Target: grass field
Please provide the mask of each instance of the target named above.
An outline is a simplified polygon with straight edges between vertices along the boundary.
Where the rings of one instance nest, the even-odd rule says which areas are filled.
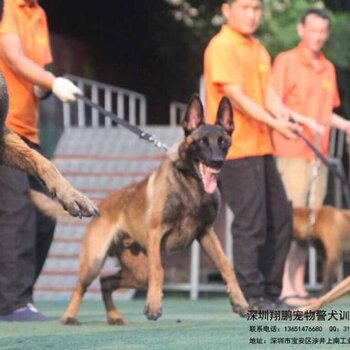
[[[300,321],[254,321],[241,318],[230,311],[230,306],[227,298],[210,298],[197,301],[190,301],[185,298],[164,297],[163,316],[157,321],[148,321],[142,314],[144,300],[123,301],[118,303],[120,310],[128,320],[128,326],[109,326],[105,321],[105,316],[102,302],[92,301],[85,301],[81,307],[79,319],[82,325],[76,326],[62,326],[57,321],[64,311],[67,303],[63,301],[51,302],[38,302],[37,304],[41,311],[51,317],[52,321],[45,323],[0,323],[0,349],[24,349],[28,350],[45,349],[94,349],[98,350],[121,349],[129,350],[148,349],[160,350],[175,349],[212,349],[216,350],[227,349],[251,350],[260,349],[308,349],[316,347],[310,344],[271,344],[272,338],[295,338],[295,342],[304,337],[304,342],[314,342],[323,337],[325,344],[316,344],[319,349],[350,349],[350,320]],[[332,311],[350,311],[350,297],[346,297],[326,308],[328,318]],[[261,338],[263,344],[254,344],[252,339]],[[277,330],[277,332],[267,332],[267,328]],[[289,332],[284,328],[288,326],[292,327]],[[333,343],[338,341],[340,344],[329,344],[330,340]],[[254,332],[251,327],[255,327]]]

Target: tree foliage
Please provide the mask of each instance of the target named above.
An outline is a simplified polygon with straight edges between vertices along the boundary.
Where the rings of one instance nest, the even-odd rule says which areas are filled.
[[[262,23],[257,35],[267,48],[273,57],[278,53],[292,48],[298,41],[298,37],[296,31],[296,25],[304,11],[310,7],[325,8],[324,2],[319,0],[264,0],[264,15]],[[223,21],[220,11],[221,0],[215,0],[208,2],[203,2],[196,0],[165,0],[171,5],[174,19],[191,29],[192,34],[189,36],[189,40],[194,39],[194,48],[202,49],[204,44],[217,32]],[[326,48],[326,52],[335,64],[343,68],[350,68],[350,41],[345,39],[349,38],[350,30],[349,22],[350,18],[349,13],[335,12],[328,10],[332,19],[332,35]]]
[[[346,107],[348,115],[350,112],[349,84],[350,60],[350,25],[350,14],[341,10],[347,9],[348,2],[330,0],[326,1],[318,0],[264,0],[264,14],[262,23],[257,34],[260,39],[273,57],[280,52],[290,49],[296,45],[299,39],[296,30],[296,25],[305,10],[311,7],[327,9],[332,19],[332,25],[331,36],[325,48],[326,55],[337,67],[340,88],[343,96],[343,103]],[[221,16],[220,7],[223,1],[219,0],[214,0],[205,2],[196,0],[165,0],[170,6],[174,19],[180,23],[188,29],[188,40],[192,41],[192,46],[193,54],[201,63],[201,58],[205,45],[218,30],[223,22],[223,18]],[[200,72],[203,67],[199,67]]]

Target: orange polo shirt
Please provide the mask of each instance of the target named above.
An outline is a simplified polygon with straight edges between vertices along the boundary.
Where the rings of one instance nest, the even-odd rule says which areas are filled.
[[[209,123],[215,122],[218,105],[223,95],[223,84],[239,84],[245,93],[260,105],[264,105],[265,93],[265,89],[270,78],[270,56],[264,47],[253,37],[248,38],[243,36],[226,25],[224,25],[219,33],[211,39],[204,53],[204,74],[206,97],[206,118]],[[269,128],[264,124],[253,119],[234,109],[234,116],[235,130],[233,134],[233,142],[228,154],[227,159],[231,159],[272,154],[272,145]]]
[[[46,16],[43,10],[40,6],[28,7],[23,0],[4,0],[4,12],[3,19],[0,24],[0,34],[13,34],[19,36],[24,54],[34,62],[43,67],[52,61]],[[33,85],[17,75],[0,59],[0,69],[4,74],[8,89],[9,97],[9,111],[6,124],[9,128],[21,136],[35,143],[39,143],[38,130],[38,109],[37,100],[33,92]]]
[[[334,109],[340,105],[340,101],[337,87],[335,70],[333,64],[325,58],[323,54],[319,55],[317,69],[311,62],[311,58],[301,43],[296,48],[282,53],[276,57],[272,70],[273,84],[278,93],[282,96],[284,103],[291,109],[299,113],[316,120],[320,123],[326,126],[330,125],[331,117]],[[275,150],[274,154],[279,157],[304,158],[302,159],[310,160],[314,158],[314,154],[301,139],[290,140],[283,137],[274,130],[273,137]],[[328,127],[324,135],[321,136],[320,149],[323,155],[328,155],[329,137],[330,128]],[[303,127],[303,135],[313,143],[315,142],[314,135],[308,128]]]

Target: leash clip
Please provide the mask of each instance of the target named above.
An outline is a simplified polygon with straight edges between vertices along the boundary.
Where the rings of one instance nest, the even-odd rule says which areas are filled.
[[[165,149],[166,151],[169,150],[169,147],[164,144],[153,135],[147,133],[143,131],[142,130],[139,137],[142,139],[154,144],[156,147]]]

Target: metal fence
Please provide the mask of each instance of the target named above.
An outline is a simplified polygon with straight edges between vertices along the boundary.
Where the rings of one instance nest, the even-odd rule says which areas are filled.
[[[105,84],[91,80],[71,75],[65,76],[73,81],[91,101],[98,104],[108,111],[115,113],[119,117],[125,119],[135,125],[145,126],[147,124],[146,115],[146,99],[145,95],[129,90]],[[115,126],[111,119],[103,117],[97,110],[92,109],[85,105],[83,101],[78,100],[76,104],[63,103],[63,110],[64,128],[68,128],[73,126],[84,127],[92,127]]]

